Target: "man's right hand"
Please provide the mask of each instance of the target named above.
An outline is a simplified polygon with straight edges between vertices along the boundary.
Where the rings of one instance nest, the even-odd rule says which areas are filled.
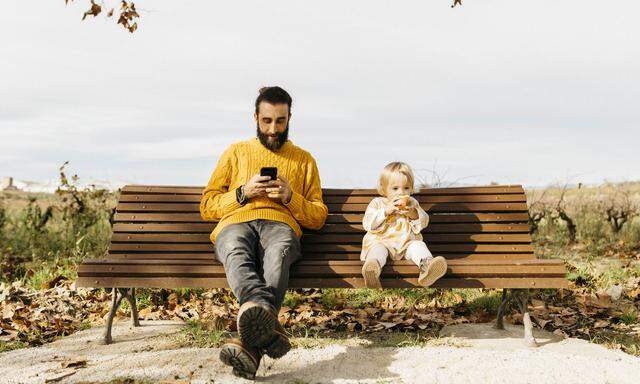
[[[252,177],[244,186],[244,193],[247,199],[259,196],[267,195],[266,189],[269,184],[267,183],[271,180],[270,176],[262,176],[258,174]]]

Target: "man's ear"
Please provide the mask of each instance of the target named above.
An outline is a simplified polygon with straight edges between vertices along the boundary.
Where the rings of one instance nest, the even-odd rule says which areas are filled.
[[[258,120],[258,115],[255,111],[254,113],[254,118],[257,123]]]

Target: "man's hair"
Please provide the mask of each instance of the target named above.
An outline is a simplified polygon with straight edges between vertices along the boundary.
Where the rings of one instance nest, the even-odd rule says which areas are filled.
[[[266,102],[273,105],[280,104],[287,104],[288,106],[289,114],[291,114],[292,99],[288,92],[278,86],[274,86],[270,87],[263,87],[259,89],[259,94],[255,102],[255,113],[258,114],[259,112],[259,106],[261,102]]]

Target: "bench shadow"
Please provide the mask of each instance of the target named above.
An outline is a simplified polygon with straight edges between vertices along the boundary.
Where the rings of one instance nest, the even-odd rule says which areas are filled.
[[[524,346],[524,326],[521,324],[514,324],[504,323],[505,329],[501,330],[494,328],[495,321],[487,323],[468,323],[449,326],[452,328],[463,328],[462,332],[447,334],[446,331],[444,337],[454,337],[462,340],[466,339],[471,340],[489,340],[512,339],[516,342],[520,342]],[[537,328],[533,328],[533,334],[536,339],[538,347],[563,341],[564,338],[547,331]]]

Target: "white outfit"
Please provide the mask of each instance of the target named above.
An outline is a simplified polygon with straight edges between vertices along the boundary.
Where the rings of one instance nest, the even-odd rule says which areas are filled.
[[[380,266],[384,266],[389,255],[394,260],[399,260],[405,258],[411,260],[417,265],[424,259],[433,257],[423,240],[421,232],[428,224],[429,216],[420,206],[415,198],[410,197],[418,212],[418,218],[414,220],[409,219],[407,215],[396,213],[386,216],[384,210],[384,204],[391,201],[385,197],[376,197],[368,204],[363,220],[363,227],[367,232],[363,238],[363,244],[360,258],[362,261],[373,258],[379,262]]]

